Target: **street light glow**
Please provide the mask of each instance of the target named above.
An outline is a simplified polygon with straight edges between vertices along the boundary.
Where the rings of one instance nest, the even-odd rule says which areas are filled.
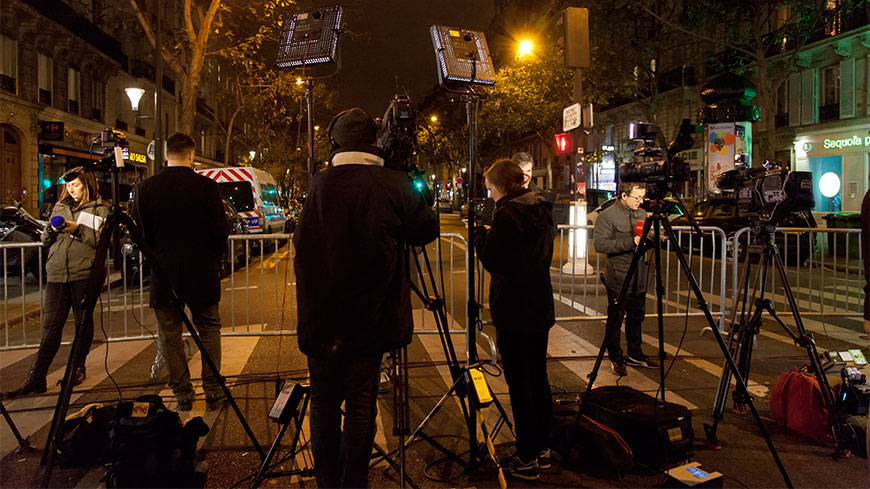
[[[433,115],[430,117],[430,121],[434,123],[438,121],[438,119],[437,115]]]
[[[318,131],[320,128],[320,126],[318,125],[316,125],[313,127],[314,131]]]
[[[534,47],[534,42],[530,39],[524,39],[519,42],[517,50],[517,56],[522,58],[529,55],[533,53]]]
[[[131,103],[132,109],[134,111],[139,111],[139,103],[145,91],[143,88],[130,88],[126,88],[125,91]]]

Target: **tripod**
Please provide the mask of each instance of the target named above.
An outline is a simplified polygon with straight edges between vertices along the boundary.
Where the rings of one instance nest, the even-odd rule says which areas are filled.
[[[21,453],[30,449],[29,440],[23,437],[22,436],[14,423],[8,411],[2,401],[2,397],[0,397],[0,412],[2,415],[17,441],[19,446],[16,450],[16,453]]]
[[[469,360],[469,364],[463,367],[457,358],[452,340],[448,329],[444,301],[438,294],[434,276],[425,247],[420,247],[421,253],[425,262],[430,279],[433,295],[429,295],[419,258],[412,247],[417,274],[420,280],[420,287],[411,282],[411,289],[423,303],[425,308],[433,313],[440,340],[445,354],[453,383],[406,441],[405,448],[411,445],[418,436],[455,462],[467,469],[482,462],[483,446],[477,440],[477,419],[476,409],[468,394],[465,375],[468,369],[479,365]],[[469,458],[468,462],[423,431],[428,422],[435,416],[449,397],[455,393],[457,395],[469,435]],[[505,423],[512,432],[513,428],[503,407],[495,395],[491,393],[494,402],[501,416],[494,425],[490,438],[494,439]],[[471,342],[468,347],[470,351],[474,351],[475,345]],[[474,324],[469,324],[467,329],[472,329]]]
[[[272,478],[299,475],[303,477],[308,477],[312,476],[314,472],[312,468],[295,469],[295,457],[299,440],[302,432],[303,421],[305,417],[310,397],[310,386],[298,386],[302,393],[301,406],[297,406],[286,421],[281,423],[281,427],[272,444],[251,484],[251,489],[256,489],[265,478]],[[292,421],[295,429],[290,447],[290,456],[294,457],[293,468],[287,471],[283,471],[269,472],[271,462],[278,450],[280,443]]]
[[[204,346],[196,329],[184,311],[184,304],[172,288],[159,262],[145,239],[139,226],[127,212],[119,206],[119,173],[121,168],[112,162],[112,156],[102,159],[102,166],[108,168],[111,174],[112,188],[112,204],[110,212],[103,224],[87,286],[85,297],[82,304],[84,314],[82,320],[75,323],[75,334],[52,421],[46,445],[42,455],[40,472],[37,477],[39,487],[47,487],[51,479],[57,447],[63,435],[62,426],[67,414],[72,393],[72,380],[77,360],[85,355],[84,345],[81,339],[86,324],[93,324],[85,320],[92,316],[104,282],[106,278],[106,258],[113,236],[120,225],[125,225],[129,231],[132,241],[137,244],[145,257],[149,262],[156,277],[167,286],[172,304],[180,315],[190,335],[200,352],[203,359],[214,374],[218,383],[249,438],[262,459],[266,456],[226,384],[226,379],[220,373]]]
[[[754,240],[747,248],[740,283],[742,291],[742,307],[740,321],[736,321],[738,302],[734,305],[732,313],[729,352],[737,361],[739,376],[745,379],[749,377],[753,345],[761,327],[762,313],[767,312],[791,338],[798,345],[805,349],[810,363],[810,367],[821,389],[823,402],[828,411],[833,434],[839,454],[847,454],[849,449],[857,443],[854,432],[849,426],[834,397],[818,355],[813,335],[806,331],[783,262],[771,237],[776,227],[770,224],[754,225]],[[719,423],[722,419],[732,376],[737,376],[731,364],[725,363],[714,403],[712,425],[705,424],[704,429],[709,442],[719,444],[716,436]],[[765,297],[768,272],[772,262],[779,276],[782,288],[791,310],[797,332],[785,324],[774,308],[771,299]],[[733,395],[736,411],[745,412],[746,403],[751,405],[752,399],[746,389],[737,389]],[[753,289],[750,294],[751,263],[754,257],[758,257],[760,266],[756,268]],[[751,315],[747,313],[747,307],[755,307]]]
[[[652,199],[647,202],[650,213],[647,217],[641,235],[641,241],[634,252],[631,263],[618,297],[613,304],[622,308],[632,279],[637,272],[640,260],[648,251],[651,239],[656,267],[656,295],[658,307],[657,314],[659,336],[660,386],[664,403],[665,383],[665,360],[663,336],[663,300],[664,290],[661,266],[661,244],[662,232],[673,243],[678,243],[672,227],[663,211],[663,195],[669,192],[678,199],[679,205],[685,208],[676,193],[666,188],[661,196],[656,191]],[[792,488],[792,484],[757,410],[749,396],[744,378],[737,367],[707,305],[702,292],[681,249],[677,245],[674,249],[681,268],[689,283],[697,301],[707,320],[715,336],[727,364],[734,373],[738,391],[746,395],[749,408],[787,487]],[[584,406],[588,400],[610,338],[619,326],[615,321],[608,321],[604,339],[601,345],[592,370],[588,376],[589,380],[584,395]],[[585,411],[582,405],[577,418]],[[693,222],[697,232],[701,232]],[[652,229],[653,237],[648,236]]]

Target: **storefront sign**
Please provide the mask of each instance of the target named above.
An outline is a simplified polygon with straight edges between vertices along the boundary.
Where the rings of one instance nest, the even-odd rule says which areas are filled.
[[[43,141],[63,141],[64,137],[64,123],[60,121],[39,121],[40,127],[40,132],[39,139]]]
[[[146,155],[141,153],[132,152],[127,148],[122,148],[122,158],[130,161],[134,163],[146,164]]]
[[[840,139],[826,139],[822,142],[825,149],[837,148],[840,149],[850,147],[870,146],[870,136],[867,136],[862,140],[860,136],[856,135],[850,138]]]

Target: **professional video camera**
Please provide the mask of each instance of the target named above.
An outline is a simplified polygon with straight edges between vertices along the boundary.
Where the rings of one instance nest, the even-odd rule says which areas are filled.
[[[775,225],[784,217],[794,212],[812,210],[815,205],[812,187],[812,173],[805,171],[791,171],[774,162],[768,162],[761,168],[749,168],[742,165],[719,176],[717,186],[723,190],[736,191],[740,215],[744,216],[757,217],[762,221]]]
[[[411,158],[416,154],[417,144],[417,129],[414,116],[409,97],[397,94],[393,97],[383,117],[381,124],[381,134],[378,140],[378,145],[385,153],[385,166],[402,171],[411,171],[416,169],[415,165],[411,162]]]
[[[430,205],[434,203],[434,195],[426,182],[424,173],[412,160],[417,150],[417,127],[415,121],[414,113],[409,97],[397,94],[392,99],[381,121],[380,137],[378,139],[377,146],[384,151],[385,167],[408,173],[416,189],[423,193]]]
[[[113,128],[105,128],[101,133],[92,140],[92,147],[98,145],[103,149],[103,158],[99,160],[93,161],[91,165],[85,165],[85,171],[102,170],[107,170],[114,166],[121,168],[124,166],[124,162],[122,150],[128,147],[128,144],[125,133]]]
[[[688,181],[690,175],[689,166],[676,154],[692,147],[694,142],[691,135],[692,131],[692,126],[688,119],[684,119],[680,127],[677,137],[671,141],[666,149],[654,146],[659,133],[659,127],[648,123],[635,122],[629,124],[629,138],[638,142],[638,148],[634,150],[631,162],[620,164],[619,177],[621,182],[639,182],[647,185],[647,194],[650,199],[655,200],[663,199],[671,184]]]

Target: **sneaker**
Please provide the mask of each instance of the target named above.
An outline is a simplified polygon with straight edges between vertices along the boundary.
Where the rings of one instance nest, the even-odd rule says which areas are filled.
[[[390,369],[381,369],[379,377],[379,394],[388,394],[393,390],[393,385],[391,381],[390,373]]]
[[[625,361],[621,359],[610,360],[610,367],[612,372],[616,375],[621,377],[627,375],[627,370]]]
[[[73,375],[72,382],[73,386],[77,386],[83,383],[86,378],[86,366],[80,366],[76,368],[76,369]]]
[[[625,363],[630,366],[638,368],[658,368],[659,366],[658,362],[652,357],[642,354],[637,355],[629,355],[625,357]]]
[[[535,480],[539,479],[539,468],[536,458],[529,462],[522,461],[519,456],[515,455],[504,465],[503,469],[506,476],[527,480]]]
[[[538,469],[547,469],[551,468],[551,458],[550,449],[545,449],[538,454],[537,459]]]

